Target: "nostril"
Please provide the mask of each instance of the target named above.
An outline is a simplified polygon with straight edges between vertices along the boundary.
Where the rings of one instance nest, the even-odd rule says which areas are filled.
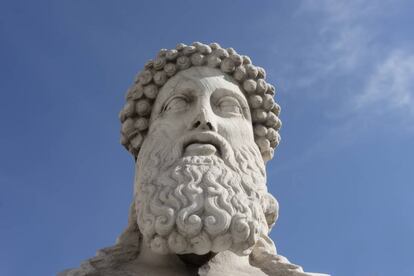
[[[213,127],[211,123],[210,122],[206,122],[208,123],[206,124],[209,129],[212,130],[213,130]]]
[[[200,127],[198,126],[202,123],[199,121],[198,121],[194,123],[193,128],[195,128]]]

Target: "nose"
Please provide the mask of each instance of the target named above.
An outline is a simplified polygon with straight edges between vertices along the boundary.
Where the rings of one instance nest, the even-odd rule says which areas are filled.
[[[196,129],[200,130],[211,131],[217,131],[217,127],[214,118],[213,120],[213,115],[209,113],[206,109],[202,108],[200,111],[197,115],[193,121],[190,126],[191,130],[196,130]]]

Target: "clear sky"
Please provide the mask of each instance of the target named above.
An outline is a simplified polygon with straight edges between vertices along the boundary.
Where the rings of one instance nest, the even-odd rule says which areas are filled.
[[[173,48],[179,42],[218,42],[225,47],[233,47],[240,53],[249,55],[254,63],[267,69],[268,81],[277,86],[276,98],[282,107],[282,142],[268,168],[269,188],[278,199],[281,207],[280,218],[271,235],[280,253],[309,271],[326,272],[336,276],[372,276],[413,275],[414,221],[414,1],[325,0],[309,1],[144,1],[113,1],[93,0],[35,1],[1,0],[0,8],[0,276],[40,276],[53,275],[66,268],[78,266],[81,260],[94,256],[96,250],[111,244],[126,225],[129,205],[131,201],[134,165],[132,158],[119,144],[118,112],[123,105],[125,91],[145,62],[154,56],[160,48]]]

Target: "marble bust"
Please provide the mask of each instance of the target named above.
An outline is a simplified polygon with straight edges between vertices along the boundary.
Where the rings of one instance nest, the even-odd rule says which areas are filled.
[[[128,226],[118,239],[115,245],[98,251],[97,256],[82,263],[80,268],[59,272],[60,276],[97,275],[143,276],[186,275],[271,275],[278,276],[321,275],[325,274],[303,272],[302,268],[289,262],[286,258],[278,254],[269,233],[278,216],[278,202],[268,191],[266,183],[266,162],[272,159],[274,151],[280,140],[279,131],[282,123],[279,119],[280,107],[274,101],[274,87],[266,82],[264,69],[253,65],[248,57],[240,55],[232,48],[225,49],[214,43],[207,45],[197,42],[190,45],[179,44],[174,50],[162,49],[154,60],[148,62],[126,94],[127,102],[119,115],[122,123],[121,142],[136,159],[136,171],[134,185],[134,200],[130,209]]]

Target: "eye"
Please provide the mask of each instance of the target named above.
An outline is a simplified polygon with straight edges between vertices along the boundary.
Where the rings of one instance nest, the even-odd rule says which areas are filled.
[[[186,109],[188,105],[188,101],[186,97],[180,96],[176,96],[178,97],[174,97],[167,102],[164,106],[163,108],[163,112],[176,112],[181,111]]]
[[[225,96],[219,100],[218,105],[219,110],[224,114],[242,114],[242,109],[238,100],[233,97],[229,96]]]

